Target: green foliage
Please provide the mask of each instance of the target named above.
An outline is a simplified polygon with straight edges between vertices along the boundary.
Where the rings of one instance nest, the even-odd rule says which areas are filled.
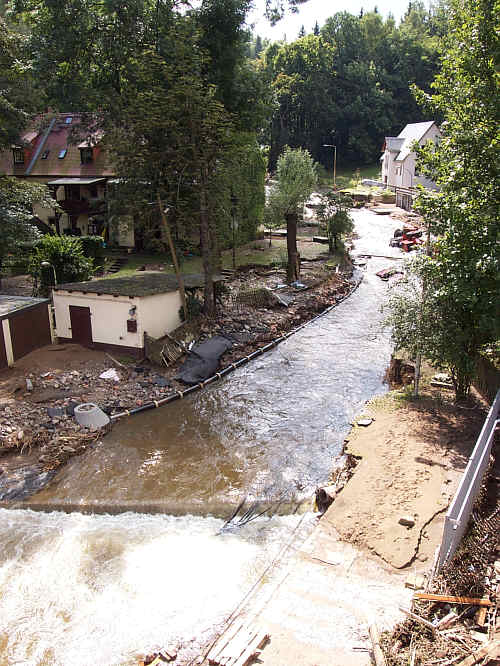
[[[339,192],[328,191],[322,195],[320,205],[317,212],[318,219],[321,225],[327,233],[329,244],[329,251],[332,253],[338,249],[338,243],[342,237],[352,232],[354,228],[353,219],[349,212],[354,206],[354,202],[350,196]]]
[[[307,148],[316,160],[329,166],[331,150],[323,148],[323,144],[336,144],[340,163],[368,164],[378,158],[385,135],[399,133],[406,123],[427,119],[415,102],[411,90],[412,83],[429,92],[431,82],[437,71],[439,39],[445,26],[441,3],[422,13],[420,3],[414,3],[399,28],[390,16],[385,21],[377,12],[367,12],[358,17],[346,12],[339,12],[330,17],[321,29],[290,43],[271,44],[264,53],[263,66],[276,100],[268,141],[271,145],[270,164],[272,169],[284,145]]]
[[[82,246],[82,250],[85,257],[92,258],[96,267],[102,265],[104,261],[104,244],[102,236],[81,236],[80,239]]]
[[[276,174],[276,181],[271,188],[268,199],[268,207],[283,218],[290,213],[298,214],[316,186],[318,177],[316,164],[308,151],[303,149],[293,149],[287,146],[278,160]]]
[[[89,280],[92,276],[93,260],[84,256],[81,239],[77,237],[65,236],[47,236],[43,237],[37,242],[30,265],[30,273],[40,284],[40,293],[47,294],[50,286],[54,284],[54,272],[57,284]],[[42,262],[48,262],[53,269],[42,266]]]
[[[14,178],[0,177],[0,269],[7,254],[14,254],[18,252],[21,245],[28,242],[34,242],[40,235],[33,221],[32,205],[36,203],[53,209],[56,204],[50,196],[45,185],[35,183],[31,183]]]
[[[420,297],[412,302],[406,297],[392,308],[396,343],[422,352],[436,364],[448,369],[453,377],[457,398],[466,397],[475,371],[477,357],[481,347],[499,339],[500,286],[499,282],[498,169],[498,110],[500,101],[497,85],[497,71],[500,53],[496,25],[500,3],[487,0],[451,0],[451,30],[443,56],[441,73],[436,80],[432,97],[420,96],[445,116],[442,140],[435,149],[428,146],[420,151],[420,171],[438,184],[439,192],[422,192],[416,204],[431,230],[439,235],[430,258],[412,266],[409,281],[420,282]]]
[[[316,164],[307,150],[299,149],[292,149],[287,146],[279,158],[276,173],[276,181],[272,186],[269,193],[267,205],[268,209],[267,216],[268,223],[281,217],[286,222],[287,230],[287,279],[289,283],[298,279],[300,263],[297,248],[296,232],[298,216],[317,183],[318,178]]]
[[[203,303],[194,293],[190,292],[186,292],[186,305],[188,320],[189,321],[201,315],[203,311]],[[182,306],[179,310],[179,316],[182,322],[185,320],[184,308]]]

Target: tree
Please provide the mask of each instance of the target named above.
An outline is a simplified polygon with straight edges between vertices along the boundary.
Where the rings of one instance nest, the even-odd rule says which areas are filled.
[[[329,243],[329,251],[332,253],[338,249],[338,244],[341,238],[347,234],[352,232],[354,228],[352,217],[349,212],[353,205],[353,200],[349,195],[328,191],[322,195],[320,205],[318,209],[317,214],[320,224],[326,231]]]
[[[30,274],[41,284],[41,292],[47,294],[51,285],[53,285],[55,280],[59,283],[75,282],[88,280],[92,277],[93,265],[93,260],[84,256],[82,242],[80,238],[67,236],[50,236],[46,235],[37,242],[30,264]],[[49,263],[53,268],[44,273],[43,262]]]
[[[45,185],[27,182],[14,178],[0,177],[0,277],[4,260],[8,254],[15,254],[21,245],[28,242],[32,242],[39,238],[40,234],[33,220],[32,209],[34,202],[52,209],[55,203],[49,194]]]
[[[268,203],[269,208],[282,216],[286,222],[287,228],[287,250],[288,256],[287,279],[290,284],[299,278],[300,270],[300,258],[298,254],[296,236],[299,213],[312,192],[317,182],[317,175],[316,164],[307,150],[286,148],[278,160],[276,175],[276,183],[271,190]]]
[[[317,20],[316,20],[313,31],[313,33],[315,36],[319,36],[320,34],[320,28]]]
[[[427,224],[439,235],[430,257],[411,266],[410,280],[420,282],[425,288],[420,304],[419,328],[412,322],[416,307],[404,300],[391,310],[399,317],[401,324],[394,327],[394,336],[397,344],[420,348],[421,352],[437,365],[448,369],[453,379],[457,399],[466,398],[474,375],[478,354],[483,345],[494,342],[499,337],[499,246],[497,174],[499,97],[496,72],[500,59],[499,41],[495,31],[499,2],[492,3],[488,0],[452,0],[450,22],[451,29],[443,55],[441,72],[435,80],[433,96],[419,95],[420,99],[444,115],[443,136],[437,147],[428,146],[419,151],[419,167],[421,172],[436,182],[440,189],[436,192],[422,192],[416,204]]]
[[[306,36],[306,33],[304,25],[302,25],[300,29],[298,34],[298,38],[300,39]]]

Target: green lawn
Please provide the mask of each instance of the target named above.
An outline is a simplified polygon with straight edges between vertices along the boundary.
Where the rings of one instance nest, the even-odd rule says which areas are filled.
[[[237,266],[241,266],[251,264],[268,265],[274,262],[286,260],[286,238],[273,238],[271,248],[268,239],[253,241],[237,248],[236,253],[236,260]],[[164,272],[173,273],[174,269],[172,264],[168,262],[168,257],[162,254],[132,253],[127,263],[121,270],[114,274],[105,276],[107,278],[118,278],[142,274],[137,269],[144,265],[149,268],[163,266]],[[303,259],[313,259],[322,253],[326,253],[328,249],[326,245],[310,242],[304,242],[298,241],[298,251]],[[180,266],[183,273],[202,273],[202,261],[201,257],[196,256],[185,258]],[[223,268],[232,268],[232,250],[225,250],[222,255]]]
[[[362,179],[373,179],[375,180],[380,178],[380,163],[375,165],[359,167],[347,167],[337,168],[336,177],[336,185],[341,188],[353,188],[360,184]],[[321,186],[324,187],[332,186],[333,182],[333,169],[326,169],[321,166],[319,177]]]

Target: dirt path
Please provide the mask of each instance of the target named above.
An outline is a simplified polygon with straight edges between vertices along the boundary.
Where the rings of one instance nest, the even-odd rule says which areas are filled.
[[[403,568],[412,564],[430,566],[441,532],[445,512],[455,492],[485,416],[482,406],[478,403],[474,409],[459,408],[449,401],[443,402],[431,398],[405,404],[389,396],[373,403],[365,412],[376,419],[366,428],[358,426],[353,429],[345,450],[360,460],[353,477],[339,495],[325,517],[338,531],[342,538],[377,555],[395,568]],[[412,527],[400,523],[407,518],[415,522]]]

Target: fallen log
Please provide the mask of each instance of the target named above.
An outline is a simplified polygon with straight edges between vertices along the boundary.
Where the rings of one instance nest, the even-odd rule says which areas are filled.
[[[493,604],[488,598],[477,598],[447,595],[415,592],[413,598],[415,599],[457,604],[481,606],[492,606]]]

